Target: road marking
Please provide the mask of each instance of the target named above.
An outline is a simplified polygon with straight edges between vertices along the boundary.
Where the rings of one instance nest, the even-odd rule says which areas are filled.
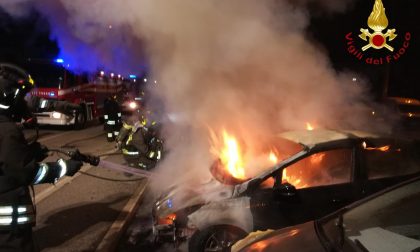
[[[147,181],[144,183],[142,183],[142,186],[139,186],[120,213],[116,220],[113,223],[105,235],[102,239],[102,242],[98,246],[95,251],[98,252],[104,252],[115,251],[117,247],[118,243],[121,238],[122,234],[126,231],[127,225],[131,220],[134,216],[143,197],[145,191],[148,185],[149,180],[144,179]]]

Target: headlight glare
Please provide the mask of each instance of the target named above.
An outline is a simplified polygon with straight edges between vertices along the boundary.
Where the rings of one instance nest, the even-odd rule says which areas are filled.
[[[137,107],[137,103],[133,101],[132,100],[129,104],[129,107],[132,109],[136,109]]]
[[[52,117],[56,119],[60,119],[61,117],[61,113],[57,112],[53,112],[52,115]]]

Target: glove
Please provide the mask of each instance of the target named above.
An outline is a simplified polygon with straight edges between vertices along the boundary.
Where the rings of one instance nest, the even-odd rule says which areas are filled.
[[[81,168],[83,164],[83,162],[74,160],[72,159],[67,160],[59,159],[57,162],[61,168],[60,177],[64,176],[64,175],[68,176],[72,176],[78,172]]]
[[[34,142],[29,145],[29,148],[32,153],[34,153],[34,158],[37,162],[41,162],[43,160],[47,157],[48,157],[48,153],[49,151],[47,147],[42,145],[38,142]]]

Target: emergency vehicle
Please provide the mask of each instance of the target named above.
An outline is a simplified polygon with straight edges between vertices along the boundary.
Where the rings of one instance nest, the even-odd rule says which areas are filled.
[[[70,125],[77,129],[83,128],[87,121],[98,120],[103,121],[103,106],[105,98],[118,92],[122,87],[121,76],[115,76],[113,74],[109,77],[102,71],[96,74],[78,74],[68,69],[64,61],[60,59],[54,60],[33,60],[28,60],[25,67],[35,82],[35,87],[31,90],[31,95],[50,100],[65,101],[80,105],[81,110],[75,110],[65,114],[57,111],[45,112],[35,112],[39,125]]]

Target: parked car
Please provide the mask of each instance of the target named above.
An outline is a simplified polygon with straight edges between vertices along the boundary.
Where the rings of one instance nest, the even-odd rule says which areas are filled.
[[[268,167],[257,175],[245,181],[239,181],[228,179],[220,179],[219,172],[213,172],[216,178],[207,183],[191,187],[181,185],[172,187],[157,199],[152,210],[154,222],[153,232],[157,240],[163,241],[168,240],[173,242],[188,241],[189,251],[223,251],[252,231],[281,228],[295,225],[319,218],[331,213],[344,206],[418,174],[420,170],[420,147],[419,142],[412,140],[395,139],[364,132],[324,130],[294,131],[281,133],[275,140],[280,143],[278,148],[285,147],[279,152],[285,155],[284,159],[272,167]]]
[[[266,252],[274,251],[278,252],[285,251],[317,252],[322,251],[340,251],[357,252],[361,251],[380,252],[420,251],[420,177],[416,177],[393,187],[388,188],[363,200],[357,202],[321,219],[275,231],[271,230],[254,232],[232,246],[231,252],[249,252],[253,251]]]

